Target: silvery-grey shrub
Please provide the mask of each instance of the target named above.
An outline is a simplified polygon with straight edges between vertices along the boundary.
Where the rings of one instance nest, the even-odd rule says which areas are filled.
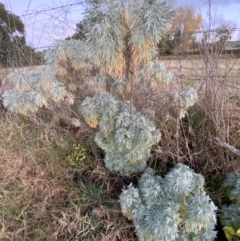
[[[106,72],[113,75],[121,75],[127,69],[127,71],[133,71],[132,65],[136,67],[141,61],[146,63],[151,60],[153,47],[165,36],[167,29],[167,25],[173,19],[174,13],[171,6],[167,1],[149,0],[133,0],[129,1],[123,0],[87,0],[88,9],[85,17],[87,42],[88,50],[100,65],[105,68]]]
[[[213,230],[216,223],[216,207],[204,190],[204,176],[194,173],[194,171],[187,166],[182,164],[178,164],[163,178],[160,176],[154,176],[153,170],[148,168],[139,180],[138,187],[131,185],[120,194],[120,202],[123,212],[128,218],[133,220],[137,236],[139,237],[140,241],[207,241],[214,240],[217,232]]]
[[[3,97],[4,106],[13,112],[18,113],[27,114],[31,112],[35,112],[40,108],[44,106],[46,107],[51,106],[52,103],[58,103],[64,102],[68,104],[73,104],[74,100],[74,97],[63,84],[64,70],[61,65],[61,61],[70,61],[75,70],[79,70],[81,68],[86,68],[86,66],[90,64],[86,51],[86,46],[81,40],[70,40],[66,41],[57,41],[52,49],[48,50],[45,55],[45,65],[39,66],[31,70],[30,68],[22,68],[16,69],[8,75],[8,81],[12,84],[13,88],[4,92]]]
[[[107,168],[112,171],[116,171],[121,173],[124,175],[130,175],[138,172],[143,171],[150,156],[150,150],[152,145],[156,144],[160,139],[160,132],[155,127],[153,121],[136,111],[134,107],[130,107],[129,102],[118,101],[113,96],[108,93],[97,93],[92,98],[88,97],[84,100],[81,106],[80,111],[87,123],[94,128],[99,127],[99,130],[95,137],[95,140],[99,147],[103,149],[106,153],[104,161]]]

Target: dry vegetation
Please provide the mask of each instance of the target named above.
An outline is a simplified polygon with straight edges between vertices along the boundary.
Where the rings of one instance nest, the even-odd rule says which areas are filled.
[[[131,182],[136,182],[136,175],[130,179],[109,172],[103,165],[103,153],[95,145],[93,141],[94,131],[83,124],[77,129],[51,118],[43,119],[41,113],[31,118],[25,118],[9,114],[5,117],[1,116],[0,125],[0,240],[22,241],[43,240],[100,240],[123,241],[137,240],[132,223],[123,216],[118,201],[118,197],[123,187]],[[169,86],[158,89],[149,80],[143,88],[137,87],[134,91],[134,105],[139,109],[148,108],[156,112],[155,120],[157,127],[162,131],[162,139],[158,146],[153,147],[152,156],[148,163],[159,173],[164,174],[176,163],[181,162],[189,165],[196,171],[205,175],[207,182],[207,188],[216,205],[221,205],[223,201],[220,183],[227,174],[240,168],[239,157],[222,148],[215,145],[212,140],[215,136],[227,142],[236,148],[240,148],[240,98],[239,91],[240,59],[227,57],[220,58],[212,71],[206,70],[206,64],[202,59],[191,56],[187,59],[163,59],[165,66],[177,76],[175,83]],[[182,121],[177,120],[176,107],[171,103],[174,98],[173,89],[181,89],[187,86],[196,86],[200,95],[199,102],[188,111],[188,115]],[[71,166],[67,158],[71,151],[74,143],[82,143],[87,151],[87,160],[78,170]],[[2,90],[9,85],[5,81],[5,73],[1,72]],[[90,77],[83,77],[82,82]]]
[[[133,240],[133,226],[127,222],[125,217],[121,214],[121,210],[117,200],[120,192],[123,186],[123,180],[119,177],[112,174],[103,168],[97,158],[92,165],[84,166],[81,171],[74,170],[69,164],[67,160],[67,156],[73,141],[70,131],[65,130],[44,124],[35,123],[28,119],[19,119],[15,116],[7,116],[7,120],[1,121],[0,128],[1,128],[0,137],[0,171],[1,175],[0,180],[0,240],[95,240]]]

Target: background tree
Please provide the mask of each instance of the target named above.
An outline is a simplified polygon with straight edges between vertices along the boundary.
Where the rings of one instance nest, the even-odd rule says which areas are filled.
[[[173,48],[172,49],[171,37],[169,33],[167,33],[157,45],[158,49],[158,52],[160,56],[163,55],[168,55],[172,54]]]
[[[86,36],[85,21],[83,20],[76,24],[76,27],[75,32],[72,36],[67,38],[67,40],[72,39],[80,40],[84,41],[86,40]]]
[[[225,24],[224,24],[220,26],[216,29],[215,33],[215,37],[216,41],[215,44],[215,48],[219,49],[220,50],[224,50],[226,46],[227,41],[231,40],[232,36],[231,37],[232,33],[230,26],[229,26]]]
[[[5,66],[14,66],[29,65],[30,62],[34,62],[34,50],[30,47],[26,45],[25,32],[25,28],[23,23],[21,19],[16,15],[6,10],[4,4],[0,3],[0,65]]]
[[[12,13],[8,12],[5,8],[4,4],[0,3],[0,29],[1,39],[4,40],[10,40],[14,33],[18,32],[19,33],[22,35],[24,35],[24,31],[25,31],[23,22],[22,22],[18,16]]]
[[[195,42],[196,38],[195,39],[194,33],[201,28],[202,19],[200,15],[196,13],[196,11],[191,7],[185,6],[187,7],[180,7],[176,9],[174,18],[171,26],[169,30],[169,34],[171,37],[170,41],[172,46],[173,51],[175,54],[180,53],[182,53],[188,51],[191,47],[191,45]]]

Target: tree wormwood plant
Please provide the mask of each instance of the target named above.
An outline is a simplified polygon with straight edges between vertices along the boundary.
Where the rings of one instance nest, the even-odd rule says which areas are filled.
[[[216,234],[213,230],[216,223],[216,207],[204,191],[204,176],[195,173],[190,168],[179,163],[174,169],[163,178],[159,176],[154,176],[152,169],[148,168],[144,174],[140,177],[138,189],[130,185],[120,196],[120,201],[123,213],[129,218],[134,221],[136,232],[141,241],[206,241],[213,240]]]
[[[9,110],[16,112],[25,114],[36,111],[43,106],[47,106],[54,102],[58,103],[63,100],[67,100],[69,104],[73,102],[73,97],[62,84],[66,84],[66,69],[63,68],[62,63],[66,61],[70,63],[73,69],[77,70],[91,66],[93,62],[99,64],[106,72],[106,73],[124,80],[127,84],[131,83],[131,91],[133,91],[133,78],[137,70],[141,69],[142,64],[150,61],[154,52],[154,46],[159,42],[166,32],[166,26],[171,20],[174,14],[167,1],[147,0],[138,1],[134,0],[129,1],[123,0],[118,1],[114,0],[88,0],[86,3],[87,9],[85,17],[86,42],[78,40],[58,41],[53,49],[46,52],[45,59],[46,66],[40,67],[33,71],[30,71],[26,69],[18,70],[9,77],[15,86],[15,90],[6,91],[3,96],[4,104]],[[77,88],[73,85],[69,85],[69,90]],[[159,74],[155,72],[154,76],[159,79]],[[157,64],[158,70],[162,66]]]
[[[118,1],[114,0],[88,0],[87,2],[89,7],[86,19],[87,44],[90,52],[96,59],[99,64],[104,67],[107,73],[113,76],[122,76],[125,70],[125,81],[128,82],[130,75],[135,70],[139,69],[139,63],[145,62],[146,64],[152,57],[152,52],[154,47],[162,38],[166,32],[166,25],[173,19],[174,13],[173,11],[166,1],[148,0],[133,0],[129,1],[123,0]]]
[[[124,0],[119,1],[111,0],[107,1],[97,0],[89,0],[87,3],[89,8],[85,17],[86,26],[86,43],[79,40],[57,41],[54,48],[47,51],[45,55],[45,60],[46,66],[42,66],[32,71],[25,69],[18,70],[9,76],[10,81],[15,85],[15,89],[4,93],[3,98],[5,107],[14,112],[26,114],[29,112],[35,112],[43,106],[47,106],[52,102],[58,103],[63,100],[67,99],[69,103],[73,102],[72,96],[64,87],[62,83],[66,82],[67,71],[63,68],[62,63],[68,61],[74,70],[78,70],[89,67],[95,62],[105,69],[106,73],[110,74],[116,77],[122,77],[125,73],[125,80],[128,84],[130,73],[134,73],[140,67],[139,63],[148,62],[152,57],[154,45],[159,42],[166,32],[166,24],[173,18],[173,12],[166,2],[159,2],[155,0],[128,1]],[[69,85],[70,91],[73,85]],[[132,86],[134,81],[131,81]]]
[[[44,56],[46,64],[33,70],[26,68],[17,69],[7,77],[13,85],[14,89],[6,91],[3,95],[4,106],[8,108],[11,111],[16,113],[27,114],[31,112],[35,112],[40,108],[44,106],[49,107],[54,103],[58,104],[64,102],[68,104],[73,104],[74,100],[74,97],[68,89],[62,84],[65,82],[66,76],[65,69],[60,65],[64,61],[68,61],[76,71],[82,68],[86,68],[91,64],[86,53],[86,47],[82,41],[72,40],[67,41],[57,41],[53,49],[48,50]]]
[[[224,205],[221,210],[220,215],[221,222],[224,226],[224,228],[223,229],[228,240],[240,240],[240,176],[240,173],[230,174],[226,180],[224,184],[224,185],[227,189],[228,193],[228,197],[234,202],[228,206]]]
[[[130,113],[130,106],[128,102],[124,102],[118,101],[108,93],[99,93],[90,98],[86,98],[82,104],[80,110],[85,120],[91,127],[96,128],[99,124],[99,132],[95,135],[95,140],[99,147],[103,149],[106,153],[104,161],[107,168],[112,171],[118,171],[126,176],[137,172],[143,171],[146,166],[146,163],[150,156],[150,150],[151,146],[160,140],[160,132],[155,127],[153,122],[132,108]]]
[[[196,90],[195,89],[191,87],[191,88],[184,90],[181,92],[176,94],[175,98],[178,103],[180,108],[179,113],[179,119],[183,118],[186,114],[187,113],[187,109],[192,106],[196,103],[198,99],[198,95]]]
[[[4,91],[3,98],[4,106],[11,111],[16,113],[27,114],[30,112],[36,112],[40,108],[44,106],[48,106],[52,103],[58,103],[64,101],[69,104],[73,104],[73,95],[67,91],[63,85],[59,82],[56,75],[51,70],[50,66],[42,66],[34,70],[30,71],[24,68],[22,69],[16,69],[13,73],[8,76],[9,81],[14,84],[14,90]]]

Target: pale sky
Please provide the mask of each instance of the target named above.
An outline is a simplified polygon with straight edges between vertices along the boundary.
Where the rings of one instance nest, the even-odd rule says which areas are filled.
[[[78,1],[74,0],[4,0],[0,1],[4,4],[6,9],[17,15],[21,17],[22,21],[24,22],[27,42],[30,46],[35,47],[42,47],[52,45],[55,39],[60,38],[64,38],[73,34],[76,26],[76,23],[80,21],[83,17],[84,8],[81,0]],[[40,13],[36,13],[52,8],[59,8],[53,10]],[[61,6],[65,6],[70,5],[67,7],[61,8]]]
[[[28,44],[33,47],[42,47],[52,45],[56,38],[64,38],[72,34],[74,31],[76,23],[80,21],[83,17],[84,8],[82,3],[85,0],[39,0],[0,0],[5,5],[6,9],[21,17],[25,25],[26,35]],[[227,23],[236,28],[240,28],[240,0],[211,0],[212,5],[211,8],[212,24],[217,25]],[[173,0],[179,6],[193,6],[199,14],[200,12],[204,19],[204,25],[208,27],[208,0]],[[66,5],[72,5],[74,6],[65,7],[42,13],[35,13],[34,12],[52,8],[60,7]],[[35,14],[24,16],[22,15],[34,13]],[[79,2],[79,6],[75,4]]]

